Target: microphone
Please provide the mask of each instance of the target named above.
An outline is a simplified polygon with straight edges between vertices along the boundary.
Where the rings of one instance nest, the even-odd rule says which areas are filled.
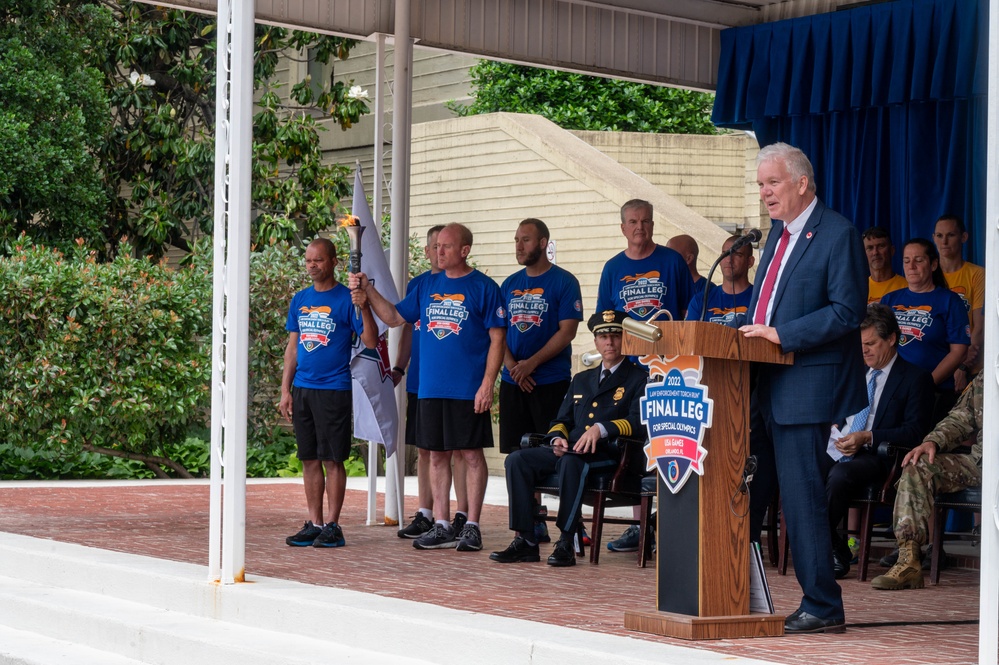
[[[746,234],[735,240],[730,248],[720,254],[713,264],[708,274],[703,293],[701,314],[700,321],[706,320],[706,307],[709,291],[712,286],[711,280],[715,270],[720,262],[734,252],[749,244],[759,242],[763,236],[759,229],[750,229]]]
[[[762,238],[762,232],[758,229],[750,229],[747,233],[736,240],[729,249],[723,255],[727,256],[747,245],[753,243],[758,243]]]

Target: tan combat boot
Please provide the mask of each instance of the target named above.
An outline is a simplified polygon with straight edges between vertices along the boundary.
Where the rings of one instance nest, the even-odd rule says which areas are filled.
[[[914,541],[907,541],[899,545],[899,554],[897,562],[886,574],[874,578],[871,583],[873,588],[883,590],[920,589],[924,587],[923,575],[920,563],[920,552],[918,544]]]

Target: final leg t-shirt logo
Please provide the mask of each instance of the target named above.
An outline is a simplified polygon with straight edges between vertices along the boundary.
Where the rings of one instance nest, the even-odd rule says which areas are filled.
[[[549,305],[543,297],[544,291],[543,287],[533,289],[515,290],[511,293],[515,296],[509,303],[510,323],[521,333],[527,332],[530,328],[541,325],[543,316],[548,309]]]
[[[933,324],[933,319],[930,305],[910,306],[895,305],[894,310],[902,335],[899,343],[902,347],[912,341],[920,341],[925,333],[924,331]]]
[[[660,271],[649,271],[649,272],[626,276],[621,279],[624,283],[619,292],[626,313],[633,313],[642,318],[661,308],[665,291],[665,285],[660,280]]]
[[[300,315],[298,319],[299,331],[299,341],[306,351],[310,352],[322,346],[327,346],[330,335],[335,331],[336,323],[329,318],[331,311],[329,306],[319,306],[315,307],[303,306],[300,310]]]
[[[442,339],[451,334],[459,334],[461,329],[461,323],[468,318],[468,311],[464,304],[464,294],[436,294],[431,295],[432,301],[426,308],[427,331],[431,333],[438,339]]]
[[[726,324],[732,323],[738,313],[745,313],[748,308],[740,306],[738,307],[727,308],[709,307],[707,311],[709,312],[708,321],[713,323]]]

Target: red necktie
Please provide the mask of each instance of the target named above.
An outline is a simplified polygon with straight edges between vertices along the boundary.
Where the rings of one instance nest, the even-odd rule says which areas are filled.
[[[776,250],[770,264],[762,287],[753,322],[756,324],[766,324],[766,316],[781,265],[782,260],[787,248],[791,234],[785,226]]]

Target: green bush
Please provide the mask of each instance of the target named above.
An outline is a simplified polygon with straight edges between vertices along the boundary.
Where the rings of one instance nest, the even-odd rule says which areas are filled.
[[[182,442],[190,425],[202,421],[209,396],[210,369],[205,348],[211,329],[210,275],[195,268],[175,270],[123,252],[111,263],[99,263],[80,249],[71,256],[23,242],[0,257],[0,379],[6,398],[0,402],[0,441],[30,461],[37,457],[52,461],[58,478],[70,473],[82,452],[155,457],[152,468],[165,464],[181,474],[184,468],[154,454],[157,447]]]
[[[170,475],[203,476],[209,473],[208,434],[212,313],[212,261],[210,244],[201,242],[182,269],[173,269],[123,251],[111,263],[101,263],[80,247],[69,255],[34,245],[24,237],[0,254],[0,380],[6,399],[0,402],[0,479],[55,478],[141,478]],[[273,476],[290,468],[288,458],[296,450],[290,427],[277,412],[284,351],[288,338],[285,324],[291,296],[310,283],[304,267],[302,247],[274,242],[251,253],[250,286],[247,472],[249,477]],[[364,461],[354,454],[347,470],[352,475],[365,475]],[[409,252],[416,257],[419,239],[412,237]],[[346,247],[344,238],[336,238],[339,247]],[[337,279],[345,280],[341,264]]]

